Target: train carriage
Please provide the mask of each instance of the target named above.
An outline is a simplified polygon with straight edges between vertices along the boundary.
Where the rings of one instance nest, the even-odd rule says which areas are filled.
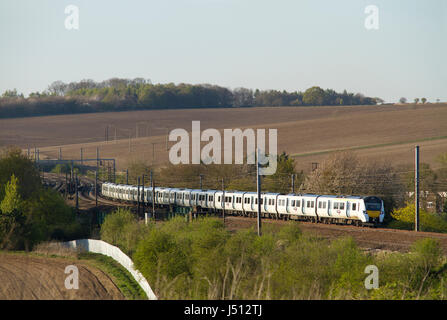
[[[277,208],[276,210],[279,215],[286,215],[290,214],[290,207],[291,199],[291,195],[278,195],[277,198]]]
[[[301,199],[301,209],[302,213],[304,216],[316,218],[317,217],[316,210],[316,205],[317,199],[321,196],[317,195],[309,194],[305,194],[300,197]]]
[[[210,209],[214,209],[216,208],[215,203],[215,198],[217,191],[215,190],[209,190],[206,192],[207,200],[207,204],[206,208]]]
[[[345,223],[382,223],[385,215],[383,202],[380,198],[373,196],[366,197],[305,194],[295,194],[261,193],[261,212],[263,216],[282,218],[287,217],[300,217],[316,221]],[[155,191],[155,204],[162,205],[194,206],[198,206],[206,210],[222,210],[223,206],[230,213],[246,215],[248,213],[256,213],[258,209],[257,192],[210,190],[186,189],[157,187]],[[103,183],[101,190],[103,195],[108,198],[132,202],[137,202],[138,191],[136,186],[120,185],[109,183]],[[144,194],[144,202],[152,204],[152,187],[146,187],[139,190]]]

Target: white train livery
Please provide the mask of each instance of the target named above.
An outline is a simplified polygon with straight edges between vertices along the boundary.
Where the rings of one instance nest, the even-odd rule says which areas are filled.
[[[263,217],[268,217],[282,219],[307,220],[315,222],[352,224],[357,225],[372,225],[383,222],[385,214],[383,200],[374,196],[363,197],[359,196],[339,196],[331,195],[297,194],[261,193],[261,212]],[[256,216],[258,209],[257,192],[209,190],[155,187],[154,193],[156,206],[179,206],[195,208],[200,212],[220,212],[225,208],[226,214],[230,214],[246,216]],[[138,202],[138,186],[102,183],[102,195],[110,199],[133,203]],[[152,204],[152,198],[153,192],[151,187],[144,187],[144,196],[142,187],[140,187],[140,202],[143,198],[146,204]]]

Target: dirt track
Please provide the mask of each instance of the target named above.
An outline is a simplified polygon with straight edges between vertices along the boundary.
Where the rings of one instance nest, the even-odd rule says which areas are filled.
[[[36,299],[43,300],[120,300],[125,298],[113,282],[111,278],[100,270],[74,260],[41,257],[25,255],[0,253],[0,299],[15,300],[32,300]],[[75,289],[69,290],[65,288],[65,280],[71,273],[65,275],[65,268],[69,265],[74,265],[78,267],[79,273],[79,289]]]

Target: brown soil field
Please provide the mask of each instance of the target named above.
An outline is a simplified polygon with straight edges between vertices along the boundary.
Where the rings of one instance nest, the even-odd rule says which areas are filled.
[[[9,254],[0,252],[0,300],[83,300],[120,300],[125,298],[108,275],[98,269],[75,260],[71,261],[69,259],[55,258],[50,258],[20,254]],[[65,289],[65,279],[70,275],[65,273],[65,269],[67,265],[74,265],[78,267],[79,273],[79,288],[70,290]]]
[[[9,119],[0,119],[0,146],[15,144],[25,149],[39,147],[41,159],[56,158],[61,146],[64,159],[80,159],[80,148],[83,148],[84,158],[96,158],[96,147],[100,147],[100,156],[104,158],[117,158],[117,169],[126,169],[130,161],[141,160],[163,166],[168,160],[168,153],[166,149],[166,132],[175,128],[183,128],[190,132],[192,120],[201,120],[201,129],[212,128],[222,130],[226,128],[272,128],[278,130],[278,152],[284,151],[294,156],[299,170],[310,171],[312,162],[321,162],[334,150],[353,149],[361,158],[384,161],[397,165],[413,163],[414,144],[421,145],[421,161],[429,163],[434,167],[439,166],[435,159],[441,152],[447,152],[447,104],[430,104],[424,105],[349,106],[335,107],[282,107],[211,109],[159,110],[104,113]],[[105,142],[105,126],[109,126],[109,141]],[[155,154],[151,154],[154,142]],[[138,139],[136,131],[138,125]],[[117,140],[115,141],[115,127]]]

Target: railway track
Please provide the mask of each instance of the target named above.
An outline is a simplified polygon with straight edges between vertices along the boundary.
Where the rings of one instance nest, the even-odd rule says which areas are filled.
[[[374,228],[332,224],[317,223],[305,221],[281,220],[263,218],[262,225],[275,225],[279,227],[290,223],[299,223],[301,229],[306,232],[311,233],[317,236],[332,239],[346,237],[350,237],[354,239],[359,246],[365,249],[370,250],[408,251],[413,243],[418,240],[425,238],[432,238],[439,241],[444,252],[447,254],[447,234],[428,232],[418,232],[403,230],[392,229],[381,227]],[[94,180],[82,177],[80,178],[79,197],[79,204],[85,208],[91,208],[95,207],[95,197],[93,193]],[[226,227],[230,230],[237,230],[256,226],[256,218],[228,215],[225,217]],[[135,206],[106,199],[98,194],[98,205],[109,207],[125,207],[134,208]],[[48,174],[45,175],[49,180],[47,185],[52,186],[56,191],[65,190],[65,176],[61,182],[59,177],[52,177]]]

